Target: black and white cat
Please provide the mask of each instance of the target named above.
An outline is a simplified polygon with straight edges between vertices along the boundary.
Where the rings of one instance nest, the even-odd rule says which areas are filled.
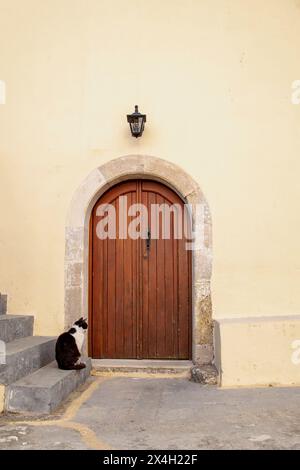
[[[75,322],[69,331],[62,334],[58,337],[55,350],[56,356],[56,360],[60,369],[67,370],[77,370],[85,368],[87,366],[85,364],[80,362],[81,352],[85,336],[88,326],[87,321],[82,317]]]

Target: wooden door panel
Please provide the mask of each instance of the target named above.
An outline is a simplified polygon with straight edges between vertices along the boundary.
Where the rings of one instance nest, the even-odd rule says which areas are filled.
[[[100,198],[93,210],[91,220],[90,279],[91,285],[90,294],[91,338],[92,356],[102,358],[127,358],[188,359],[191,353],[191,304],[190,300],[191,262],[190,252],[185,249],[185,239],[177,240],[174,236],[174,228],[172,223],[169,239],[163,239],[161,222],[158,239],[151,238],[150,249],[146,250],[146,239],[119,238],[119,196],[126,196],[128,208],[133,203],[143,203],[148,209],[148,227],[151,233],[155,229],[151,216],[151,204],[178,204],[183,208],[183,202],[172,190],[157,182],[136,180],[122,183],[112,188]],[[96,234],[96,227],[100,219],[96,214],[99,204],[113,204],[116,212],[117,239],[100,240]],[[131,218],[123,214],[126,224],[130,224]],[[173,214],[170,221],[174,222]]]
[[[178,344],[178,359],[186,359],[186,352],[189,348],[190,334],[190,328],[187,315],[187,306],[189,303],[189,257],[187,256],[187,252],[185,248],[185,240],[177,240],[178,274]]]
[[[148,257],[144,257],[142,274],[143,284],[143,298],[148,300],[148,304],[143,304],[142,317],[148,328],[143,331],[143,348],[142,357],[149,358],[189,359],[191,353],[190,349],[191,309],[189,289],[190,252],[185,250],[186,239],[178,240],[174,238],[174,217],[171,212],[171,226],[169,239],[163,239],[162,221],[160,217],[159,236],[157,240],[151,239],[151,248]],[[142,202],[148,206],[148,216],[150,212],[151,204],[164,204],[168,205],[177,204],[183,208],[183,204],[180,198],[170,189],[156,182],[150,181],[142,181]],[[153,228],[148,217],[151,233]]]
[[[92,351],[93,357],[110,358],[135,358],[137,354],[136,334],[137,330],[137,304],[136,300],[137,294],[137,271],[136,267],[137,261],[137,241],[129,239],[120,239],[119,234],[119,219],[118,200],[120,196],[127,196],[129,204],[136,203],[137,187],[136,182],[126,182],[120,186],[114,187],[103,196],[94,207],[92,218],[92,261],[91,265],[92,273]],[[101,218],[97,217],[96,212],[100,204],[112,204],[116,211],[116,228],[117,235],[116,239],[99,240],[96,234],[96,226]]]

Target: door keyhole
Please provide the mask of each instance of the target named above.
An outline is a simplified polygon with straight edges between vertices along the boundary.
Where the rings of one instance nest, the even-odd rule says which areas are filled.
[[[146,257],[148,257],[150,252],[151,240],[151,233],[149,229],[148,229],[147,233],[146,244]]]

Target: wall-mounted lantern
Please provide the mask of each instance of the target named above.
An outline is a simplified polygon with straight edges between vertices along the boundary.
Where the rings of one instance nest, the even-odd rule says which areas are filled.
[[[138,109],[138,105],[135,105],[135,110],[133,114],[127,115],[127,120],[130,126],[132,136],[137,137],[135,138],[142,136],[144,129],[144,125],[146,121],[146,115],[144,114],[139,113]]]

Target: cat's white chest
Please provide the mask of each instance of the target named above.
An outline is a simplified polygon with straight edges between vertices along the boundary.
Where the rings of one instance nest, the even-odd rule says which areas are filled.
[[[76,325],[75,324],[74,328],[76,328],[76,332],[71,334],[73,335],[79,352],[81,352],[85,336],[84,332],[83,332],[82,328],[80,328]]]

